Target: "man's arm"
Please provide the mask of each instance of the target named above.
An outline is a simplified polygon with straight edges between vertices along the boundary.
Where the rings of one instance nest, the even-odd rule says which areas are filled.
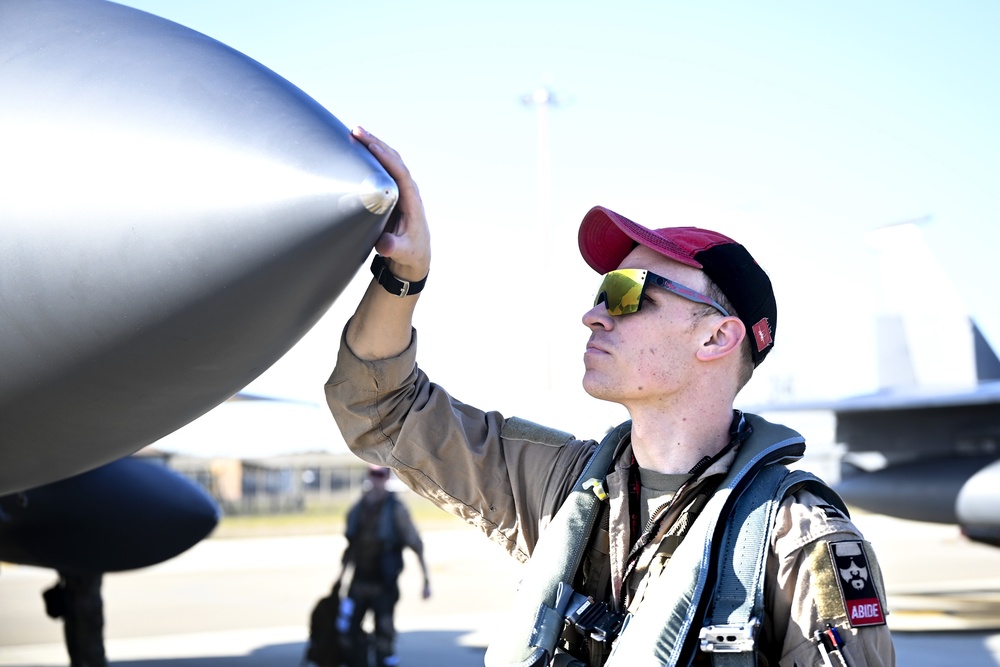
[[[805,489],[786,498],[779,511],[772,537],[773,550],[769,564],[771,586],[766,590],[774,640],[780,644],[778,666],[783,667],[798,665],[824,665],[823,657],[837,664],[845,663],[851,667],[894,667],[895,651],[884,617],[885,594],[881,572],[868,544],[862,545],[864,538],[847,516]],[[836,563],[831,543],[845,545],[858,552],[854,562],[863,567],[863,588],[857,588],[844,579]],[[878,607],[877,616],[853,617],[847,603],[853,590],[864,590],[867,603],[862,608]]]
[[[426,599],[430,597],[431,593],[429,578],[429,570],[424,557],[423,543],[418,531],[408,511],[403,503],[397,500],[395,504],[396,509],[394,517],[397,531],[401,538],[404,545],[410,548],[417,556],[423,575],[422,597]]]
[[[460,403],[435,384],[415,365],[416,339],[411,320],[417,296],[397,297],[373,281],[344,332],[336,367],[326,385],[327,402],[350,450],[365,461],[391,467],[406,485],[448,512],[479,528],[516,558],[526,560],[537,539],[538,531],[556,511],[592,452],[595,443],[574,441],[573,436]],[[355,135],[385,167],[399,186],[398,224],[379,238],[375,249],[389,260],[391,270],[404,280],[423,280],[430,264],[429,230],[417,189],[398,154],[367,132],[355,130]]]
[[[380,140],[361,128],[355,128],[352,132],[355,138],[365,145],[396,182],[400,195],[394,214],[397,218],[395,228],[387,230],[376,242],[375,250],[386,259],[389,269],[398,278],[414,282],[424,279],[428,274],[431,254],[429,229],[418,189],[399,154]],[[356,356],[364,360],[384,359],[396,356],[405,350],[411,342],[412,317],[419,294],[402,297],[391,294],[373,280],[369,286],[346,330],[346,342]]]

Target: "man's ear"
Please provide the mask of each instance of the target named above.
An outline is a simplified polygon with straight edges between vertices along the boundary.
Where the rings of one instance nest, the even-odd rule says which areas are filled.
[[[709,336],[697,353],[697,359],[704,361],[709,361],[722,358],[734,352],[738,353],[741,345],[746,335],[746,329],[742,321],[735,317],[730,316],[719,321],[713,329],[709,331]]]

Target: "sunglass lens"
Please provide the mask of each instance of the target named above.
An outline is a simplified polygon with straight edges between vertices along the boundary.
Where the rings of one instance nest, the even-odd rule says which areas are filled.
[[[600,288],[595,304],[605,301],[609,315],[616,316],[634,313],[638,311],[640,307],[646,272],[642,270],[630,270],[614,271],[606,274]]]

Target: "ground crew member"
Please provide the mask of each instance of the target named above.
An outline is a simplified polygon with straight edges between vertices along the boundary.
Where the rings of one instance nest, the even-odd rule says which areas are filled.
[[[353,565],[353,573],[348,593],[350,615],[349,630],[349,667],[368,667],[369,661],[367,636],[362,627],[367,614],[371,612],[374,618],[374,642],[376,667],[391,667],[400,664],[396,651],[396,633],[394,625],[394,608],[399,599],[398,578],[403,569],[403,548],[408,547],[416,553],[424,575],[422,595],[425,600],[430,596],[429,574],[423,555],[423,543],[406,507],[385,487],[391,473],[387,467],[372,466],[369,471],[369,487],[348,513],[346,531],[348,546],[342,558],[343,566]]]
[[[396,226],[377,241],[373,280],[344,332],[337,364],[327,386],[328,403],[350,448],[365,460],[393,468],[410,487],[480,529],[526,564],[526,579],[546,585],[520,587],[531,612],[489,647],[487,664],[629,665],[720,664],[733,656],[749,657],[755,664],[788,667],[873,667],[895,664],[894,649],[885,623],[884,590],[873,552],[849,518],[839,498],[818,481],[786,486],[765,479],[788,479],[784,462],[800,457],[805,443],[796,432],[733,409],[735,397],[774,345],[777,315],[771,281],[742,245],[716,232],[687,227],[649,229],[598,206],[582,220],[579,238],[582,256],[603,278],[592,308],[582,318],[592,333],[584,354],[584,389],[593,397],[622,404],[632,418],[609,436],[610,448],[520,419],[478,410],[451,398],[416,366],[412,314],[430,267],[429,230],[417,188],[396,151],[360,128],[355,133],[397,182],[400,193]],[[760,585],[744,595],[758,609],[746,623],[710,625],[729,602],[715,587],[753,560],[725,550],[716,528],[741,531],[727,523],[742,506],[728,504],[762,490],[777,493],[760,537]],[[497,295],[498,315],[514,336],[531,336],[532,309],[561,296],[558,283],[519,299]],[[576,501],[587,486],[599,500],[595,528],[582,537],[578,513],[593,511]],[[581,474],[596,451],[613,451],[612,464],[581,483]],[[567,566],[565,553],[584,551],[579,565],[553,589],[548,572]]]

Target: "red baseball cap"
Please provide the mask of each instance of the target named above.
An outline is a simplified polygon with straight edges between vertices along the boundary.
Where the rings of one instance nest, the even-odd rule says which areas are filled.
[[[714,231],[691,227],[674,227],[651,230],[604,207],[596,206],[586,214],[581,224],[578,237],[581,253],[588,265],[601,274],[615,270],[635,247],[643,245],[670,259],[701,270],[721,289],[754,340],[750,346],[755,367],[761,362],[773,346],[777,320],[776,304],[771,283],[767,275],[743,246],[732,239]]]

